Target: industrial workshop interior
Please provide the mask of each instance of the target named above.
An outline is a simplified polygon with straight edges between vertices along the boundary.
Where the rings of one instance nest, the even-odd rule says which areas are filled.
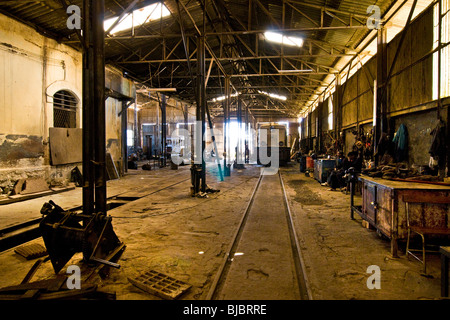
[[[175,308],[164,303],[164,312],[178,318],[185,316],[258,316],[282,319],[274,312],[291,304],[270,305],[269,301],[381,301],[386,300],[449,301],[450,220],[450,111],[450,0],[19,0],[0,3],[0,300],[137,300],[155,303],[171,300]],[[212,300],[234,301],[216,307]]]

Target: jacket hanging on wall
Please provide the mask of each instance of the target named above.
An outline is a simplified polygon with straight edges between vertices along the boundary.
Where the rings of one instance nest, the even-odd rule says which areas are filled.
[[[408,134],[406,126],[403,124],[401,124],[396,132],[392,141],[394,143],[395,147],[395,158],[396,162],[400,162],[405,161],[407,160],[408,148]]]
[[[437,124],[430,134],[433,136],[431,145],[429,151],[429,153],[433,160],[438,162],[439,167],[443,166],[445,160],[446,146],[446,141],[445,124],[442,120],[438,120]]]

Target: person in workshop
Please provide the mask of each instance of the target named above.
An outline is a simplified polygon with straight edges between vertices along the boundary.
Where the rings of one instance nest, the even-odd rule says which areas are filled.
[[[362,159],[355,150],[348,153],[347,157],[343,159],[340,165],[338,164],[333,171],[331,171],[326,183],[322,184],[330,187],[329,191],[334,191],[338,188],[341,188],[346,186],[345,180],[344,175],[345,177],[346,171],[350,168],[354,168],[355,172],[360,172],[362,168]]]
[[[344,155],[343,151],[338,151],[336,162],[336,168],[341,168],[345,159],[346,159]]]

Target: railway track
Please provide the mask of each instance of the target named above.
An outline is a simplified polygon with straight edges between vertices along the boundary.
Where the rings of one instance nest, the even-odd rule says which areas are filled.
[[[227,251],[207,295],[205,300],[312,300],[305,272],[305,268],[296,233],[289,204],[281,174],[265,175],[262,170],[260,175]]]
[[[1,229],[0,230],[0,252],[7,250],[40,237],[41,235],[39,228],[39,224],[42,218],[36,218],[25,222]],[[108,210],[113,209],[125,204],[162,191],[170,188],[189,180],[191,178],[187,178],[159,189],[147,193],[139,194],[139,196],[126,196],[132,192],[126,191],[107,198],[107,206]],[[81,205],[66,210],[74,212],[82,211],[82,206]]]

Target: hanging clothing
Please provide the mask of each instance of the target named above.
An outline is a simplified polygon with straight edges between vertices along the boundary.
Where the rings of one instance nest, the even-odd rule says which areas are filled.
[[[402,162],[407,160],[408,150],[408,134],[406,126],[404,124],[400,124],[399,128],[395,134],[393,139],[392,142],[394,143],[395,149],[395,158],[396,162]]]
[[[431,145],[429,151],[430,155],[433,159],[438,161],[440,168],[444,164],[446,152],[446,134],[445,125],[443,121],[439,120],[437,124],[430,134],[433,136]]]

